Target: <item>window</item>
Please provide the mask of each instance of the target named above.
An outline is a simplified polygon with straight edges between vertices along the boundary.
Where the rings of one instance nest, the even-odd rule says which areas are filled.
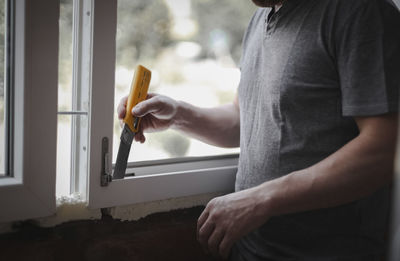
[[[70,195],[71,191],[71,152],[72,146],[71,142],[72,130],[72,119],[77,116],[72,114],[72,105],[73,63],[73,0],[60,0],[59,39],[59,47],[58,86],[58,102],[57,137],[57,165],[56,188],[56,196]]]
[[[237,167],[237,156],[225,156],[239,151],[218,149],[187,138],[180,134],[170,131],[147,135],[147,142],[143,145],[133,144],[129,160],[133,162],[127,172],[136,174],[121,180],[114,180],[106,187],[100,186],[101,172],[112,173],[111,164],[115,159],[119,143],[120,130],[114,111],[121,97],[127,94],[135,65],[142,64],[151,69],[153,73],[150,91],[160,93],[204,107],[209,107],[233,101],[240,75],[237,65],[240,55],[242,36],[255,7],[251,2],[212,0],[205,1],[201,0],[166,0],[136,1],[119,0],[118,4],[104,1],[96,1],[93,16],[92,84],[90,117],[90,151],[89,206],[94,208],[121,205],[154,200],[221,191],[232,191]],[[108,151],[102,159],[102,138],[108,139]],[[178,162],[164,159],[178,158],[183,159]]]
[[[9,145],[3,156],[6,161],[5,168],[10,175],[0,178],[0,206],[4,211],[0,211],[0,222],[38,217],[52,214],[55,210],[55,188],[56,118],[54,113],[56,109],[57,91],[54,87],[57,83],[57,71],[58,33],[57,22],[59,5],[57,1],[49,0],[28,1],[20,0],[6,1],[3,12],[6,25],[1,28],[6,29],[3,36],[11,41],[4,41],[2,49],[6,62],[3,90],[6,115],[6,122],[3,133],[12,134],[4,136],[4,143]],[[10,158],[14,159],[11,164],[7,164]]]
[[[208,157],[219,154],[233,153],[230,151],[210,151],[216,148],[209,148],[201,154],[197,148],[193,154],[187,149],[173,153],[159,145],[155,157],[137,158],[132,159],[148,161],[133,169],[137,176],[118,181],[113,181],[106,187],[100,186],[102,167],[111,174],[113,152],[114,104],[120,98],[115,96],[115,73],[119,82],[125,74],[131,78],[133,74],[130,67],[138,63],[149,64],[154,73],[153,83],[162,78],[162,61],[158,54],[170,52],[175,57],[182,55],[183,66],[175,68],[175,76],[185,65],[189,68],[209,62],[213,68],[222,63],[221,68],[237,78],[238,72],[230,57],[221,56],[221,63],[217,62],[218,56],[202,47],[208,40],[203,43],[198,39],[186,37],[182,25],[187,22],[195,26],[194,18],[187,13],[174,14],[178,2],[165,0],[149,1],[136,0],[131,3],[121,0],[120,4],[133,5],[135,13],[148,3],[165,6],[157,16],[143,16],[157,18],[164,17],[171,26],[157,52],[133,60],[116,68],[116,44],[118,7],[116,1],[100,0],[63,0],[59,1],[47,0],[30,1],[16,0],[14,14],[6,6],[5,16],[13,14],[14,54],[11,78],[14,102],[9,111],[14,117],[13,125],[3,124],[5,129],[12,128],[12,139],[4,138],[4,143],[12,145],[13,152],[3,153],[3,159],[14,158],[13,176],[0,178],[0,206],[8,211],[0,212],[0,221],[29,218],[48,215],[55,211],[55,175],[57,167],[57,186],[62,188],[56,192],[62,195],[79,192],[88,200],[89,206],[94,208],[121,205],[167,198],[221,191],[232,190],[236,171],[237,156]],[[217,90],[228,95],[204,99],[208,104],[197,104],[203,106],[212,106],[224,101],[230,101],[234,94],[236,86],[231,91]],[[196,5],[201,6],[202,1],[182,1],[185,12]],[[188,156],[179,163],[157,161],[164,158]],[[102,138],[108,138],[108,154],[102,158]],[[226,46],[227,35],[217,30],[215,39],[223,39],[221,46]],[[172,137],[164,140],[179,140],[175,134],[163,133]],[[154,27],[158,30],[167,30],[161,22]],[[4,48],[4,60],[8,57],[10,48]],[[171,87],[164,90],[171,97],[174,93]],[[178,36],[167,36],[173,32],[174,27]],[[140,148],[134,147],[132,151],[140,153]],[[200,159],[190,156],[208,155]],[[163,92],[161,88],[152,91]],[[12,202],[3,199],[14,198]],[[187,140],[188,148],[192,146]],[[59,94],[57,99],[57,84]]]
[[[90,70],[90,43],[90,32],[91,10],[85,6],[90,6],[91,1],[67,0],[60,0],[60,12],[59,27],[60,31],[59,54],[59,68],[58,73],[59,77],[58,94],[58,123],[57,146],[57,166],[56,193],[58,197],[75,193],[80,194],[84,199],[86,192],[87,167],[88,151],[87,147],[88,133],[88,117]]]
[[[211,107],[233,101],[239,81],[240,73],[237,65],[240,58],[242,36],[255,7],[250,1],[214,0],[210,1],[198,0],[154,0],[144,1],[118,0],[117,21],[115,91],[114,112],[121,98],[128,93],[135,65],[142,64],[151,69],[153,77],[151,82],[150,91],[167,95],[176,99],[182,100],[201,107]],[[239,149],[224,149],[208,145],[171,130],[161,132],[147,134],[147,142],[143,144],[135,143],[132,148],[128,162],[132,162],[165,159],[180,157],[205,156],[238,153]],[[114,117],[113,152],[113,163],[116,158],[121,130],[116,113]]]

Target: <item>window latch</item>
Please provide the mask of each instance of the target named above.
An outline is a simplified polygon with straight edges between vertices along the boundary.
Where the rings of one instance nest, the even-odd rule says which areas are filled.
[[[102,157],[101,180],[101,184],[99,184],[103,187],[108,186],[108,184],[112,181],[112,177],[109,171],[109,141],[107,137],[103,137],[102,142]]]

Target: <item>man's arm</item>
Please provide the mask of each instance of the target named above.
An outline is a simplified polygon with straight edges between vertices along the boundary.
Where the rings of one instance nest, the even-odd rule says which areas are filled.
[[[288,213],[335,206],[353,201],[368,195],[385,185],[392,179],[397,130],[397,114],[384,115],[386,116],[375,117],[355,118],[360,131],[359,135],[335,153],[322,161],[306,169],[295,172],[269,184],[263,184],[259,190],[270,190],[271,202],[274,215],[278,215]]]
[[[140,132],[135,137],[136,141],[144,142],[145,138],[143,132],[147,132],[160,131],[169,128],[175,129],[183,132],[187,135],[195,138],[212,145],[223,147],[238,147],[240,138],[240,117],[239,112],[238,97],[236,96],[232,104],[228,104],[212,108],[200,108],[181,101],[176,101],[166,96],[154,94],[149,94],[148,99],[135,106],[132,110],[133,115],[139,117],[143,117],[141,123]],[[124,118],[126,111],[126,97],[121,100],[118,109],[118,114],[120,119]]]
[[[397,131],[397,114],[389,114],[380,116],[356,118],[360,134],[336,152],[320,162],[308,168],[291,173],[285,176],[262,184],[253,188],[213,199],[207,206],[198,221],[198,236],[201,243],[213,253],[227,257],[233,242],[264,223],[272,216],[323,208],[333,207],[359,199],[370,194],[390,182],[392,177]]]
[[[172,128],[181,131],[186,134],[209,144],[221,147],[239,147],[240,135],[240,118],[238,100],[237,96],[232,104],[228,104],[212,108],[199,108],[184,102],[179,103],[177,115]]]

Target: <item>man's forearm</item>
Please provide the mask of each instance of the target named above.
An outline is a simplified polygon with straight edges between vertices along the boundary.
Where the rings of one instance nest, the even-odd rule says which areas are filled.
[[[176,114],[172,128],[181,131],[190,136],[212,145],[223,147],[239,147],[239,142],[240,129],[239,110],[237,105],[233,103],[213,108],[199,108],[184,102],[179,102]]]
[[[306,169],[296,171],[288,175],[260,185],[254,188],[254,194],[262,202],[260,211],[268,212],[268,216],[285,214],[323,208],[332,207],[350,202],[361,198],[370,194],[380,188],[389,183],[392,177],[395,146],[396,129],[395,127],[383,136],[379,137],[374,134],[361,134],[332,155],[318,163]]]

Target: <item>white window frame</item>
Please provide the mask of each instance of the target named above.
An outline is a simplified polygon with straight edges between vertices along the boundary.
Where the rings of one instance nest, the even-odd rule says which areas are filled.
[[[117,1],[101,0],[92,0],[94,4],[92,8],[92,49],[91,58],[92,62],[91,79],[91,86],[89,120],[90,131],[89,140],[89,178],[88,207],[93,208],[100,208],[131,204],[186,196],[216,192],[226,192],[233,191],[235,178],[237,170],[237,158],[212,158],[180,163],[158,164],[156,160],[152,166],[140,167],[133,169],[136,175],[122,180],[114,180],[104,187],[100,185],[102,168],[102,141],[104,137],[108,138],[109,153],[104,164],[108,173],[112,174],[112,151],[114,104],[114,88],[116,45],[117,7]],[[135,149],[135,144],[132,144],[133,154]]]
[[[72,74],[72,107],[70,111],[58,111],[58,115],[69,115],[71,118],[71,129],[70,180],[70,188],[69,190],[71,194],[79,194],[82,198],[86,198],[87,188],[87,174],[88,158],[87,143],[89,128],[87,122],[89,102],[89,96],[91,68],[91,0],[71,0],[73,11],[72,17],[73,21],[72,36],[72,59],[73,63]]]
[[[57,124],[57,95],[58,73],[58,37],[59,1],[49,0],[37,0],[33,1],[15,0],[15,33],[14,102],[13,162],[14,162],[12,177],[0,178],[0,222],[5,222],[45,216],[55,213],[56,206],[55,193]]]

